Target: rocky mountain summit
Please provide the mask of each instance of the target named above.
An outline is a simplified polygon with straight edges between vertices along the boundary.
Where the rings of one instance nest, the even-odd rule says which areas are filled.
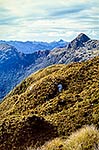
[[[84,47],[84,43],[90,40],[90,38],[84,34],[83,33],[79,34],[73,41],[72,40],[68,46],[68,48],[78,49],[80,47]]]
[[[64,64],[62,63],[67,64],[73,62],[80,62],[88,60],[94,57],[99,55],[99,40],[92,40],[87,36],[84,34],[82,33],[80,34],[72,41],[65,47],[63,48],[56,48],[51,51],[50,52],[44,60],[36,67],[40,68],[46,67],[53,64]]]

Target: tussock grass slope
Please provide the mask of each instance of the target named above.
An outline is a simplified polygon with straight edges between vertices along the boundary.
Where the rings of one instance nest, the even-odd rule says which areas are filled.
[[[34,145],[39,146],[52,139],[56,137],[63,137],[67,138],[71,133],[80,128],[84,125],[89,125],[94,124],[99,129],[99,57],[90,60],[85,62],[79,63],[72,63],[68,65],[64,65],[62,64],[58,65],[54,65],[41,70],[32,75],[27,78],[6,96],[0,105],[0,150],[5,150],[7,147],[7,150],[16,149],[25,150],[27,146]],[[60,83],[62,86],[62,91],[59,93],[58,86]]]

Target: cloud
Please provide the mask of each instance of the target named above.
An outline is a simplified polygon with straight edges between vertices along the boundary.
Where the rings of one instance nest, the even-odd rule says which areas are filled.
[[[86,9],[82,7],[73,6],[75,7],[71,8],[67,8],[69,7],[63,9],[63,8],[56,10],[50,13],[51,16],[54,17],[62,17],[66,16],[67,17],[69,15],[71,15],[79,13],[84,10]]]
[[[0,38],[2,39],[13,40],[41,40],[48,41],[57,40],[61,38],[62,38],[69,41],[79,33],[84,32],[89,35],[95,38],[99,38],[99,2],[96,0],[82,0],[78,1],[72,0],[66,1],[68,0],[42,0],[44,1],[36,0],[23,0],[17,1],[19,0],[2,0],[4,1],[0,1]]]

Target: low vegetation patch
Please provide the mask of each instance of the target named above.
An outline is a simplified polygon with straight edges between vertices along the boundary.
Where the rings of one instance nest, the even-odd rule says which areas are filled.
[[[98,150],[99,148],[99,130],[98,130],[93,126],[86,126],[84,127],[83,127],[79,130],[78,130],[70,135],[67,139],[57,138],[56,138],[53,140],[49,142],[48,142],[40,148],[38,149],[45,150]]]

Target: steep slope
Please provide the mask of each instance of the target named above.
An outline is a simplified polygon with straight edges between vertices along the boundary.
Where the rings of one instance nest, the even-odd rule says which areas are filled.
[[[16,76],[17,72],[21,73],[20,72],[21,69],[22,71],[22,66],[23,62],[22,64],[23,57],[20,52],[19,54],[16,49],[13,47],[9,45],[5,44],[0,44],[0,100],[4,95],[5,97],[6,92],[11,90],[12,84],[15,85],[16,79],[17,81]],[[17,76],[18,78],[18,75]]]
[[[68,43],[64,41],[63,40],[50,42],[51,43],[46,42],[32,41],[34,42],[30,41],[23,42],[21,41],[2,41],[1,39],[0,44],[2,43],[7,44],[14,46],[19,52],[21,52],[27,54],[33,53],[37,51],[41,50],[45,51],[43,50],[51,50],[56,47],[58,48],[59,47],[63,47],[67,45]]]
[[[99,128],[99,56],[93,59],[86,62],[78,63],[73,63],[66,65],[62,64],[48,67],[33,74],[26,79],[7,95],[1,103],[0,106],[0,150],[15,150],[19,149],[20,150],[24,150],[31,146],[39,146],[43,144],[47,141],[52,139],[56,137],[62,137],[67,138],[71,133],[80,128],[84,125],[89,125],[93,124]]]
[[[42,59],[48,55],[49,51],[39,51],[32,54],[25,54],[18,52],[16,48],[7,44],[0,44],[0,99],[1,99],[14,87],[21,81],[31,73],[30,71],[29,73],[29,67],[34,64],[35,64],[35,61],[37,58]]]

